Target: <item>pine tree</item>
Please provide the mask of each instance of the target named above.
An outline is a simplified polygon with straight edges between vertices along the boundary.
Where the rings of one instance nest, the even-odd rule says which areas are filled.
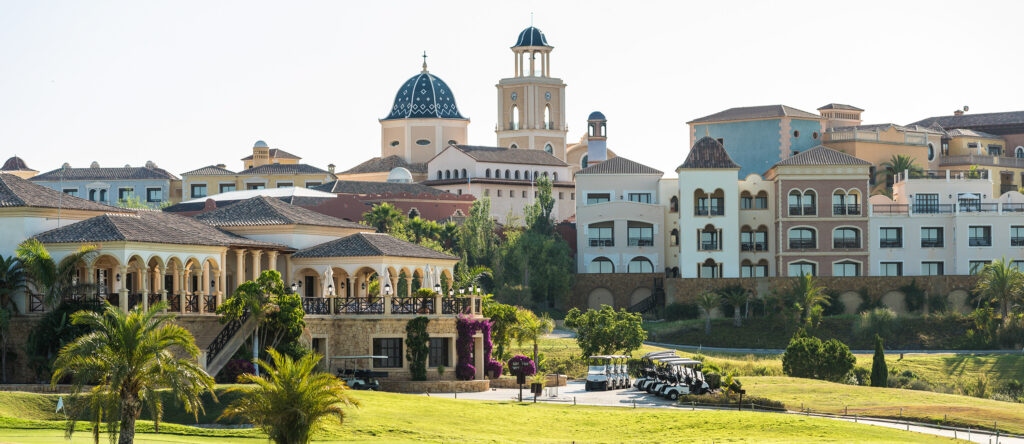
[[[883,341],[880,336],[876,335],[875,347],[875,351],[873,359],[872,371],[870,381],[871,386],[876,387],[887,387],[887,380],[888,372],[883,349]]]

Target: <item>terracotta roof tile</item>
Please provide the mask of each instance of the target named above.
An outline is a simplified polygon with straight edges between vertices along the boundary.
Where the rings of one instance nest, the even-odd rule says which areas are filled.
[[[732,108],[687,122],[688,124],[697,123],[742,120],[787,117],[791,117],[815,119],[822,119],[820,115],[811,113],[784,105],[769,105],[763,106],[742,107]]]
[[[735,163],[724,148],[722,144],[715,139],[708,137],[703,137],[697,141],[691,149],[685,161],[677,168],[688,169],[738,169],[741,167]]]
[[[349,257],[382,256],[453,260],[458,260],[458,257],[435,251],[429,248],[398,239],[387,234],[375,233],[358,233],[301,250],[293,254],[291,258]]]
[[[388,172],[397,167],[403,167],[414,173],[425,173],[427,169],[426,163],[408,163],[402,157],[395,155],[384,157],[374,157],[340,174],[360,174],[371,173]]]
[[[105,214],[39,234],[35,238],[44,243],[86,243],[124,241],[169,244],[215,246],[247,246],[273,248],[288,248],[282,245],[254,240],[235,235],[203,223],[192,218],[156,211],[140,211],[135,214]]]
[[[620,156],[587,167],[582,169],[575,174],[653,174],[660,175],[664,174],[663,172]]]
[[[790,165],[871,165],[870,163],[855,157],[832,149],[821,145],[817,146],[792,156],[776,163],[775,166]]]
[[[194,216],[196,219],[212,226],[223,227],[282,225],[302,225],[366,229],[373,228],[327,215],[284,202],[276,198],[264,196],[257,196],[228,206]]]
[[[131,213],[132,211],[106,205],[69,195],[45,186],[39,185],[11,174],[0,173],[0,207],[21,207],[58,208],[78,210],[106,211],[124,213]]]

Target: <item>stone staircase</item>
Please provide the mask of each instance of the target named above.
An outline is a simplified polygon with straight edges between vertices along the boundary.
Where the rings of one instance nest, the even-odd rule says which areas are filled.
[[[200,338],[196,336],[196,344],[201,347],[200,364],[209,375],[214,376],[221,370],[238,350],[253,333],[258,324],[257,319],[246,314],[239,319],[229,322],[207,342],[200,342]]]
[[[654,278],[653,289],[651,295],[644,299],[634,304],[628,308],[628,312],[639,313],[648,318],[656,318],[665,306],[665,299],[664,280],[661,278]]]

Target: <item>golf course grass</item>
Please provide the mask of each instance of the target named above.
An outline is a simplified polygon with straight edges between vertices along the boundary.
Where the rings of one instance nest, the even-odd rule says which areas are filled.
[[[344,425],[332,424],[317,439],[324,442],[565,442],[747,442],[770,443],[813,442],[817,443],[840,442],[878,443],[913,442],[951,442],[945,438],[893,429],[819,418],[780,414],[724,411],[699,411],[534,404],[458,400],[375,392],[358,392],[361,407],[348,409]],[[17,418],[0,417],[0,442],[57,442],[63,439],[64,421],[30,419],[51,416],[56,396],[5,392],[0,394],[0,410],[5,416],[15,413]],[[160,434],[149,433],[153,424],[144,420],[140,425],[137,443],[197,442],[204,443],[246,443],[267,442],[257,430],[215,430],[164,424]],[[86,424],[80,424],[72,442],[91,443],[91,436],[86,430]],[[207,410],[217,410],[219,406],[209,405]]]

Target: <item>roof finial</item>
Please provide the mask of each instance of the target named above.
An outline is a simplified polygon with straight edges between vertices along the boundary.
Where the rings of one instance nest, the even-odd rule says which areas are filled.
[[[706,138],[707,137],[709,137],[709,128],[707,125],[705,128],[706,135],[705,133]]]
[[[424,51],[422,57],[423,57],[422,72],[426,73],[428,71],[427,68],[427,61],[426,63],[427,55],[424,49]]]
[[[531,27],[535,26],[534,25],[534,13],[532,12],[530,13],[531,17]]]

